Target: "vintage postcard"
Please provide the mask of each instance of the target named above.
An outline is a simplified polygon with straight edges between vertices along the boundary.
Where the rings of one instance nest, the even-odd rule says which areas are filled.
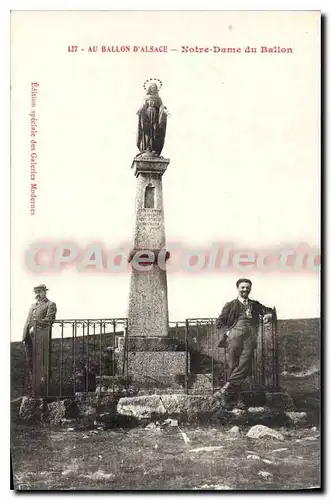
[[[293,490],[320,489],[320,187],[321,13],[312,11],[15,11],[11,12],[11,452],[15,490],[207,490]]]

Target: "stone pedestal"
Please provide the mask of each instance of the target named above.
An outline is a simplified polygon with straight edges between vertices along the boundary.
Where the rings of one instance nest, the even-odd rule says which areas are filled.
[[[174,352],[164,351],[154,352],[138,351],[138,352],[128,352],[128,374],[141,388],[145,388],[145,393],[153,393],[162,392],[166,390],[180,392],[184,391],[185,383],[185,376],[186,356],[185,352]]]

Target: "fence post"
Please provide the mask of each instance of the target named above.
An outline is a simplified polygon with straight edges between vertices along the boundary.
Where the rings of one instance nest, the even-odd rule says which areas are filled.
[[[86,366],[86,375],[85,388],[85,392],[88,393],[89,391],[89,371],[90,373],[89,366],[89,320],[87,320],[87,342],[86,357],[87,361]],[[85,355],[85,345],[84,347],[84,357]],[[84,335],[84,330],[83,333]]]
[[[261,350],[260,354],[261,358],[261,379],[260,381],[263,388],[265,385],[265,347],[264,328],[263,315],[260,315],[260,319],[261,337]]]
[[[100,321],[100,325],[99,340],[99,376],[100,378],[99,391],[101,394],[102,378],[102,328],[103,324],[101,319]]]
[[[185,325],[185,394],[188,394],[188,339],[189,327],[189,323],[187,319],[186,318]]]
[[[75,331],[76,321],[74,320],[72,324],[72,372],[73,390],[75,396],[76,388],[76,368],[75,349]]]
[[[52,368],[51,364],[52,356],[52,324],[50,323],[48,329],[49,327],[48,338],[48,353],[47,360],[46,381],[46,397],[50,396],[49,395],[49,386],[52,374]]]
[[[275,378],[275,387],[278,391],[279,387],[279,357],[278,330],[278,322],[276,309],[275,307],[273,308],[274,312],[273,318],[274,334],[273,332],[275,350],[274,353]]]
[[[216,335],[214,335],[215,331],[215,323],[212,321],[210,325],[211,337],[211,347],[212,365],[212,393],[214,393],[214,336],[216,339]]]
[[[123,359],[122,372],[123,378],[125,375],[126,357],[127,345],[127,325],[125,325],[124,328],[124,334],[123,351]]]
[[[63,336],[64,324],[62,320],[61,323],[61,335],[60,354],[60,397],[62,397],[63,385]]]

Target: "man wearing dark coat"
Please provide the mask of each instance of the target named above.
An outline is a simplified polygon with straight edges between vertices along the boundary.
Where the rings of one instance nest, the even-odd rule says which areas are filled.
[[[55,321],[57,309],[56,304],[47,298],[46,293],[48,290],[44,284],[34,287],[34,291],[36,300],[31,306],[23,331],[23,336],[22,340],[25,345],[29,394],[36,397],[44,395],[49,374],[49,353],[52,323]]]
[[[229,372],[228,380],[221,390],[222,397],[226,400],[228,396],[235,393],[239,393],[243,382],[250,372],[253,358],[254,350],[257,344],[258,327],[261,315],[265,324],[270,322],[273,318],[274,310],[263,305],[258,301],[249,299],[249,295],[252,287],[252,283],[249,279],[241,278],[236,283],[237,290],[238,294],[237,298],[225,304],[221,313],[216,321],[216,328],[220,330],[221,338],[219,347],[227,347]]]

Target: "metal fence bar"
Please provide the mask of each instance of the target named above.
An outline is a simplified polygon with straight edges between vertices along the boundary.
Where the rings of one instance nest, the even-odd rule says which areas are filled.
[[[274,319],[275,339],[275,351],[274,355],[275,363],[275,386],[274,388],[278,390],[279,388],[279,374],[280,370],[279,363],[279,346],[278,341],[279,343],[278,336],[278,322],[276,310],[274,307],[274,314],[275,318]]]
[[[196,324],[197,343],[198,350],[200,351],[200,344],[201,346],[200,339],[201,341],[200,334],[200,326],[201,324],[199,320],[198,320]]]
[[[90,328],[89,319],[87,322],[87,349],[86,356],[87,360],[86,365],[86,375],[85,388],[85,392],[88,393],[89,391],[89,374],[90,370],[89,363],[89,326]]]
[[[115,344],[116,326],[116,322],[117,321],[113,320],[113,331],[112,346],[113,350],[112,351],[112,391],[114,394],[114,387],[115,369]]]
[[[261,384],[264,388],[265,384],[265,345],[264,327],[263,316],[260,315],[260,319],[261,337]]]
[[[85,355],[85,323],[83,323],[82,328],[82,347],[83,359]]]
[[[258,364],[257,349],[257,345],[254,351],[254,380],[256,381],[258,377]]]
[[[99,342],[99,373],[100,381],[99,390],[101,394],[102,380],[102,336],[103,324],[101,319],[100,323]]]
[[[63,387],[63,337],[64,325],[62,321],[61,324],[61,335],[60,354],[60,397],[62,397]]]
[[[123,353],[123,360],[122,371],[122,375],[125,376],[125,367],[127,364],[126,352],[127,350],[127,326],[125,326],[124,333]]]
[[[45,393],[46,391],[46,396],[48,399],[49,393],[49,387],[51,375],[51,358],[52,338],[52,326],[53,325],[49,324],[48,329],[47,346],[48,344],[47,355],[47,363],[45,376],[46,382]]]
[[[75,356],[75,323],[76,322],[72,323],[72,375],[73,391],[75,395],[76,389],[76,375]]]

